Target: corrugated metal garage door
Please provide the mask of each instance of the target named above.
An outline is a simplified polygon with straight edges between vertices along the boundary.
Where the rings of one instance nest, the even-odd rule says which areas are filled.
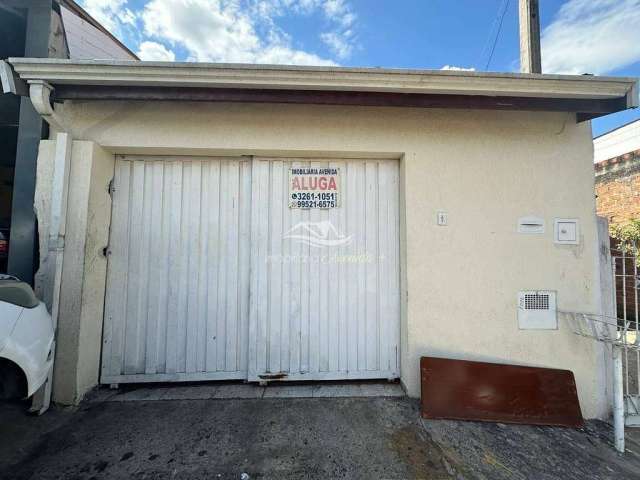
[[[284,377],[293,380],[392,378],[399,376],[398,350],[399,330],[399,253],[398,162],[383,160],[311,161],[255,158],[253,167],[252,236],[255,240],[252,250],[249,380]],[[293,167],[340,168],[341,195],[340,208],[308,210],[289,208],[288,200],[289,170]]]
[[[394,378],[399,376],[399,249],[398,166],[396,161],[376,160],[314,161],[289,159],[260,159],[118,157],[115,171],[101,382],[106,383],[224,379],[305,379]],[[289,168],[306,166],[340,168],[341,207],[325,210],[288,208]]]
[[[246,378],[247,362],[251,165],[249,160],[196,158],[181,159],[128,157],[116,159],[105,314],[101,381],[105,383]]]

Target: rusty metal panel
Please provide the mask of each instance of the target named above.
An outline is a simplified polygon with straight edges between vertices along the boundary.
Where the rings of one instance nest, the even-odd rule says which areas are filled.
[[[574,376],[571,371],[449,359],[430,357],[421,357],[421,400],[422,414],[423,418],[489,421],[509,423],[579,427],[584,424],[579,404]]]

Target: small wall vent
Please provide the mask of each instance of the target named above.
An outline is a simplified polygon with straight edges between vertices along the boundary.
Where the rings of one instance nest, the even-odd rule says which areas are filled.
[[[553,291],[523,291],[519,292],[518,301],[518,321],[520,329],[557,329],[556,293]]]

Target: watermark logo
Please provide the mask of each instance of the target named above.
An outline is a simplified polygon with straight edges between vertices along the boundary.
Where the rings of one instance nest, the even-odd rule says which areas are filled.
[[[283,235],[283,239],[290,239],[308,246],[316,248],[320,248],[346,246],[352,244],[352,235],[346,236],[336,229],[330,221],[322,221],[320,222],[300,222]]]

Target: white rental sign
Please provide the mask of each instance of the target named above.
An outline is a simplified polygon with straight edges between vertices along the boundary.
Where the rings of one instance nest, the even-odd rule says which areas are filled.
[[[325,209],[336,208],[340,206],[340,169],[331,167],[294,167],[289,169],[289,208],[316,209]]]

